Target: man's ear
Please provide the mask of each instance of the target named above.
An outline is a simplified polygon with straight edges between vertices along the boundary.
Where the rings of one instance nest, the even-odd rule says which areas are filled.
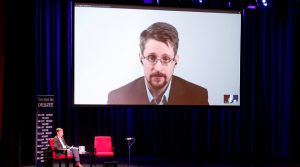
[[[175,57],[175,65],[177,65],[179,61],[179,57],[178,53]]]
[[[142,65],[143,65],[142,56],[140,52],[139,54],[139,58]]]

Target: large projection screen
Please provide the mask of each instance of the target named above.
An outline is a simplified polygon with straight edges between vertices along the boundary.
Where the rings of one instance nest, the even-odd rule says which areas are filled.
[[[209,106],[224,106],[222,105],[236,106],[240,106],[240,79],[241,13],[238,11],[229,11],[194,9],[132,6],[126,6],[102,4],[74,4],[73,32],[74,46],[74,105],[107,105],[108,93],[144,75],[143,67],[139,58],[140,49],[139,44],[139,39],[141,32],[155,22],[166,22],[176,27],[179,35],[179,45],[178,49],[179,61],[174,70],[174,75],[178,76],[190,82],[203,87],[207,89],[208,93]]]

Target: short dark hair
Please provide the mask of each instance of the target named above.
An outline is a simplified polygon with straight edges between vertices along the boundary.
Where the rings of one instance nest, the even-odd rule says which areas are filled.
[[[145,45],[148,39],[154,39],[161,42],[165,43],[167,45],[171,44],[173,47],[174,52],[175,56],[177,53],[179,42],[178,33],[175,27],[167,23],[163,22],[156,22],[149,27],[140,34],[140,49],[142,54],[145,48]]]

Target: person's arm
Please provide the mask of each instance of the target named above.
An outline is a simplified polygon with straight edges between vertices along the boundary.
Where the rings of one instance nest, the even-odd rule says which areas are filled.
[[[65,137],[60,138],[62,139],[62,141],[66,147],[67,149],[71,147],[66,143],[66,142],[64,138]]]
[[[68,146],[67,149],[71,149],[75,147],[72,145],[73,146]]]
[[[54,150],[62,150],[63,149],[61,144],[58,138],[56,136],[54,139]]]

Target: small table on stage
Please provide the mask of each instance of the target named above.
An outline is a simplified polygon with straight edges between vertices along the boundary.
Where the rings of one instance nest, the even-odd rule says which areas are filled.
[[[86,161],[84,162],[89,162],[90,163],[90,167],[92,167],[93,161],[93,153],[85,151],[86,152],[83,152],[79,153],[80,158],[84,159]]]

